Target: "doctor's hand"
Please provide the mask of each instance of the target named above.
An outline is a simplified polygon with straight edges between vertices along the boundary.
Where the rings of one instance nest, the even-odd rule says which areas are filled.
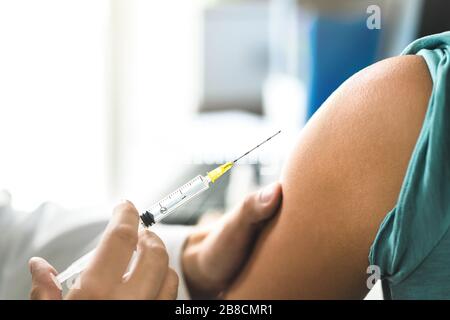
[[[182,257],[183,273],[192,298],[217,298],[230,284],[248,258],[257,235],[261,228],[277,212],[281,202],[282,192],[280,183],[275,183],[256,193],[247,196],[237,209],[221,218],[215,223],[205,229],[196,231],[188,238]]]
[[[175,272],[168,267],[168,255],[162,240],[149,230],[144,230],[138,234],[139,215],[132,202],[124,201],[115,208],[113,217],[108,225],[101,241],[91,262],[76,281],[65,297],[65,299],[175,299],[177,295],[178,278]],[[55,278],[56,270],[42,258],[32,258],[29,263],[32,279],[31,299],[62,299],[61,291]],[[131,257],[136,249],[137,256],[129,270],[128,268]]]

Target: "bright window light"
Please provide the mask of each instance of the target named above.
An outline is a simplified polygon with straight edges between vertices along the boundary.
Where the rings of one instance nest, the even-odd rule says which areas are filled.
[[[107,194],[106,177],[106,89],[105,85],[106,51],[108,28],[109,2],[104,0],[0,0],[0,188],[5,188],[12,193],[14,206],[29,210],[46,200],[52,200],[68,206],[77,206],[104,201]]]

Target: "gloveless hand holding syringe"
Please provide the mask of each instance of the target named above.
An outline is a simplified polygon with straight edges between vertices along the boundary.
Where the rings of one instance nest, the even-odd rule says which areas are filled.
[[[230,162],[224,164],[207,173],[205,176],[199,175],[186,183],[153,205],[140,216],[141,223],[140,228],[147,228],[165,218],[175,211],[179,207],[196,197],[206,190],[216,181],[235,165],[239,160],[271,139],[280,133],[282,131],[279,131],[268,138],[236,159]],[[95,249],[74,262],[63,272],[57,276],[58,281],[62,283],[80,273],[86,268],[95,252]]]

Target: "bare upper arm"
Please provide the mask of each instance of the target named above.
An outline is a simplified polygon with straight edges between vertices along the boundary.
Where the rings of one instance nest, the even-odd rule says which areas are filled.
[[[386,214],[395,204],[410,157],[421,128],[432,85],[424,59],[418,56],[403,56],[386,60],[365,69],[348,80],[328,99],[303,130],[282,175],[283,199],[279,215],[264,229],[246,266],[229,291],[225,294],[225,298],[299,298],[362,298],[368,291],[366,284],[369,249],[380,223]]]

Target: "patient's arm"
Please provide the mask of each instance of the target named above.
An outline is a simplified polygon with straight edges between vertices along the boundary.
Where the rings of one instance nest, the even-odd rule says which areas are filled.
[[[345,83],[331,96],[303,130],[282,175],[283,198],[280,214],[264,229],[246,266],[224,297],[230,299],[248,298],[257,299],[316,299],[356,299],[363,298],[368,291],[366,285],[369,248],[382,220],[395,204],[408,163],[421,128],[432,86],[431,80],[424,60],[418,56],[404,56],[383,61],[370,67],[355,75]]]

